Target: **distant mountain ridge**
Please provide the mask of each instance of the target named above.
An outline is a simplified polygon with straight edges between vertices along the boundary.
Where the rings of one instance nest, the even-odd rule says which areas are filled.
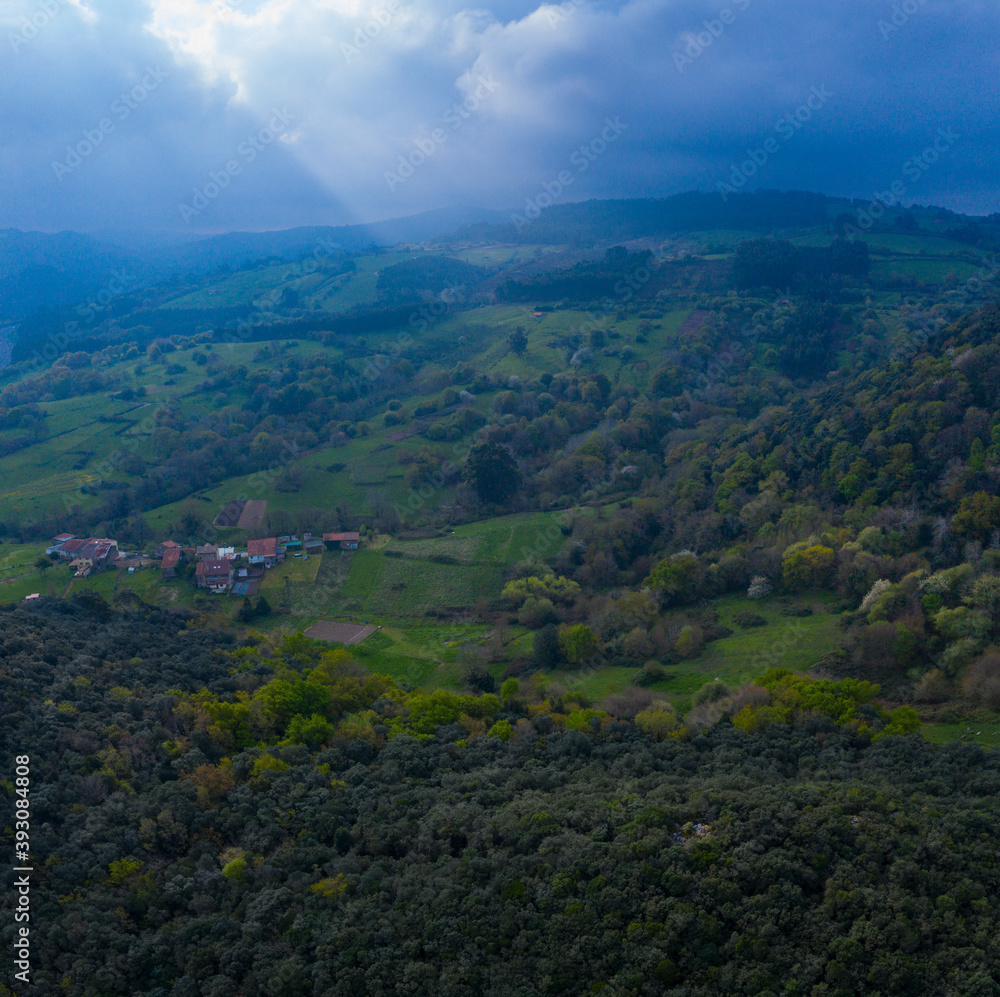
[[[159,234],[127,236],[122,246],[109,239],[71,232],[51,234],[0,229],[0,325],[17,322],[43,309],[60,309],[95,295],[112,283],[138,289],[177,274],[205,275],[221,269],[241,269],[263,259],[297,260],[313,253],[350,252],[405,243],[505,243],[595,246],[698,230],[748,231],[768,235],[795,228],[832,223],[839,215],[857,216],[866,203],[803,191],[758,191],[721,198],[713,193],[688,192],[661,199],[592,200],[553,205],[541,211],[503,211],[471,207],[448,208],[371,223],[337,226],[312,226],[265,232],[233,232],[181,241]],[[995,217],[979,220],[934,207],[940,224],[963,225],[978,238],[981,221],[994,242],[1000,240],[1000,225]]]
[[[356,251],[372,247],[433,240],[470,225],[496,223],[506,218],[508,213],[461,206],[372,223],[341,226],[315,226],[263,232],[235,232],[191,239],[181,243],[135,249],[137,235],[127,240],[133,248],[124,248],[107,240],[76,232],[47,233],[0,229],[0,324],[16,322],[42,308],[62,308],[98,293],[113,277],[132,286],[148,285],[176,273],[208,273],[223,267],[238,268],[261,258],[276,257],[293,260],[317,251]]]
[[[141,262],[134,254],[82,234],[67,231],[53,234],[6,229],[0,231],[0,324],[16,321],[44,306],[55,307],[66,306],[98,291],[115,271],[126,270],[130,275],[141,268]]]

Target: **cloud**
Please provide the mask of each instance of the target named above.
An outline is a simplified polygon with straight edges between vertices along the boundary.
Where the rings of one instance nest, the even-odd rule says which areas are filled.
[[[43,228],[216,230],[369,220],[455,203],[517,207],[569,164],[575,150],[596,140],[609,117],[627,123],[627,131],[575,178],[571,197],[661,195],[692,188],[713,189],[820,86],[834,94],[747,182],[747,187],[800,188],[864,197],[886,187],[941,126],[961,135],[951,152],[912,185],[911,199],[973,210],[997,210],[998,138],[994,96],[1000,17],[996,5],[968,0],[803,2],[779,7],[768,0],[634,0],[623,2],[502,0],[487,9],[464,6],[460,0],[254,0],[28,0],[3,8],[0,26],[11,50],[0,71],[6,99],[0,113],[0,159],[11,190],[0,224]],[[53,167],[109,114],[115,100],[139,85],[152,66],[168,75],[70,175],[58,177]],[[198,215],[185,221],[181,208],[234,160],[242,169]],[[239,151],[277,112],[291,116],[289,125],[248,162]],[[414,167],[403,183],[386,181],[404,162]],[[41,26],[23,37],[33,18]]]

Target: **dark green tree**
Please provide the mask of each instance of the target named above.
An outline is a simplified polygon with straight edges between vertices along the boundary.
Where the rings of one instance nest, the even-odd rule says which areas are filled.
[[[528,343],[528,337],[523,327],[517,326],[508,338],[508,343],[512,352],[519,357],[525,353]]]
[[[561,650],[557,626],[549,623],[534,633],[532,640],[534,661],[539,668],[553,668],[557,666],[561,657]]]
[[[474,487],[480,500],[487,502],[503,503],[512,497],[521,485],[522,475],[517,463],[506,448],[494,443],[485,443],[474,446],[468,456],[464,473],[465,480]]]

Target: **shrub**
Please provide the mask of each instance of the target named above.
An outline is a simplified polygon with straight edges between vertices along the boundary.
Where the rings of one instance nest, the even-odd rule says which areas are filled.
[[[658,701],[648,708],[635,715],[635,723],[643,733],[657,741],[662,741],[678,730],[680,725],[673,707],[663,701]]]
[[[508,720],[502,720],[496,722],[487,732],[487,736],[497,738],[503,741],[509,740],[515,735],[512,726]]]
[[[735,617],[735,621],[738,626],[745,628],[759,627],[767,624],[766,618],[750,611],[742,611]]]
[[[245,878],[247,866],[246,860],[240,856],[232,860],[223,866],[222,870],[222,874],[227,880],[239,882]]]
[[[886,579],[879,579],[873,584],[863,600],[859,608],[859,612],[869,612],[882,595],[892,589],[892,583]]]
[[[914,689],[914,701],[921,703],[941,703],[950,698],[951,692],[950,684],[946,675],[940,669],[933,669],[921,677]]]
[[[252,775],[255,777],[260,775],[266,771],[283,771],[289,769],[289,765],[277,758],[268,754],[260,757],[255,760],[252,767]]]
[[[633,679],[633,684],[639,686],[649,686],[666,679],[668,675],[662,665],[655,661],[648,661],[639,670]]]
[[[692,701],[695,706],[709,703],[713,703],[725,698],[732,693],[726,684],[717,679],[715,681],[707,683],[700,688],[695,694]]]

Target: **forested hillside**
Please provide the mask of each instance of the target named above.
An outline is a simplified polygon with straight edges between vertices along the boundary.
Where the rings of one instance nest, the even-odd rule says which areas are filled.
[[[818,699],[801,686],[793,722],[752,730],[728,720],[684,728],[663,708],[615,717],[571,703],[540,702],[540,691],[507,686],[501,696],[410,695],[315,642],[243,640],[241,648],[189,617],[139,607],[117,614],[94,600],[3,612],[4,751],[31,749],[34,993],[106,997],[113,994],[173,995],[524,994],[994,993],[997,972],[994,850],[1000,770],[996,756],[972,745],[931,748],[914,736],[892,736],[856,686],[829,687]]]
[[[928,208],[891,208],[857,232],[865,207],[807,194],[570,204],[543,214],[522,238],[468,229],[441,243],[318,253],[168,280],[25,318],[0,381],[0,727],[8,758],[29,757],[33,991],[70,997],[300,997],[365,994],[970,994],[998,993],[995,847],[1000,726],[1000,339],[995,222]],[[199,585],[204,548],[250,557],[280,537],[288,557],[259,570],[254,594]],[[80,572],[52,541],[64,535],[113,538],[127,558]],[[166,540],[185,555],[164,571]],[[3,782],[10,814],[23,785]]]

